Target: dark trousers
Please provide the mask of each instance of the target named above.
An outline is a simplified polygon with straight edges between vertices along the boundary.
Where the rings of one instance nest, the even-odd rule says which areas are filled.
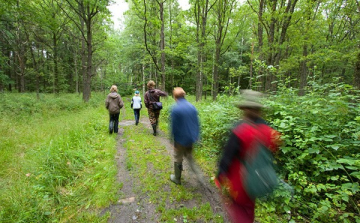
[[[110,119],[109,130],[111,134],[112,132],[113,131],[115,132],[113,133],[118,133],[118,128],[119,118],[119,114],[121,113],[118,113],[114,114],[110,114]]]
[[[133,109],[134,111],[134,113],[136,124],[139,123],[140,113],[140,109]]]

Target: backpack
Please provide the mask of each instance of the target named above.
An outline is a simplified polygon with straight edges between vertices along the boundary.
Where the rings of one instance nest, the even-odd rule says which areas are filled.
[[[240,161],[245,165],[246,172],[243,176],[243,185],[249,197],[253,199],[262,197],[271,193],[277,187],[279,183],[277,175],[275,171],[273,162],[274,158],[270,150],[257,139],[253,144],[253,147],[250,154],[246,154],[244,159]]]
[[[153,106],[153,110],[160,110],[164,107],[162,107],[162,102],[159,102],[155,101],[155,100],[151,94],[149,91],[149,94],[151,103]]]

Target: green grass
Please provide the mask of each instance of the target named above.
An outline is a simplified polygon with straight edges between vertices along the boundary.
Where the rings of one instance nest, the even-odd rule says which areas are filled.
[[[115,178],[117,169],[114,160],[116,140],[114,136],[109,136],[107,130],[108,116],[103,104],[102,94],[89,103],[84,105],[79,95],[56,97],[44,95],[44,99],[36,100],[34,95],[27,95],[21,96],[17,94],[11,95],[5,95],[7,102],[1,101],[2,118],[0,120],[0,187],[0,222],[46,222],[50,221],[69,222],[106,222],[107,216],[99,217],[99,213],[103,207],[107,206],[116,199],[115,195],[118,188]],[[66,107],[65,101],[62,105],[68,109],[57,110],[53,108],[50,104],[68,100],[70,105],[78,104],[82,106],[72,106]],[[33,104],[27,104],[25,110],[18,110],[14,108],[23,106],[23,100],[35,101]],[[12,109],[17,112],[12,116]]]
[[[195,193],[193,188],[187,188],[170,183],[169,177],[173,170],[172,167],[173,162],[171,157],[164,146],[159,144],[156,137],[152,136],[149,129],[145,129],[140,125],[138,126],[129,126],[125,127],[125,131],[123,136],[126,140],[124,146],[127,150],[127,168],[131,170],[132,175],[134,179],[138,179],[140,183],[134,186],[135,193],[142,194],[146,194],[149,198],[149,202],[157,206],[156,210],[160,215],[160,222],[175,222],[175,219],[187,220],[189,222],[194,222],[198,220],[217,222],[223,222],[222,218],[212,212],[209,203],[201,201],[201,196]],[[197,206],[193,208],[182,207],[180,208],[172,208],[170,207],[190,200],[195,200]]]

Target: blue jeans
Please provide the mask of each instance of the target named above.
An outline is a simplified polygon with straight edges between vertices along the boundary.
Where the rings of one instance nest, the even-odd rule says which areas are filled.
[[[121,113],[117,113],[115,114],[110,114],[110,118],[109,129],[110,134],[112,134],[114,131],[114,133],[118,133],[118,128],[119,118],[119,114]]]
[[[134,110],[134,114],[136,123],[137,125],[139,123],[140,113],[140,109],[132,109]]]

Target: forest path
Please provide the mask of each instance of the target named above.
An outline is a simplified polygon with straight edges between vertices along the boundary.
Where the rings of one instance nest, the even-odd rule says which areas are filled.
[[[133,120],[123,120],[119,122],[119,132],[117,138],[117,153],[116,158],[118,169],[117,179],[121,186],[118,195],[119,198],[117,203],[112,205],[105,210],[110,212],[110,217],[108,222],[115,223],[142,222],[228,222],[223,207],[218,191],[210,182],[210,178],[205,175],[205,186],[202,186],[197,180],[186,161],[184,161],[184,170],[182,173],[182,186],[177,186],[169,180],[169,173],[173,173],[173,161],[172,157],[173,147],[169,140],[164,133],[160,131],[156,137],[152,135],[152,129],[147,117],[143,117],[140,121],[139,125],[135,126]],[[149,154],[149,147],[155,147],[155,151],[159,150],[159,154],[155,154],[155,157],[166,156],[166,161],[162,158],[159,160],[146,160],[145,170],[146,175],[150,174],[157,177],[148,178],[154,182],[145,183],[138,173],[144,171],[136,164],[145,161],[138,158],[134,164],[129,164],[134,149],[129,150],[129,143],[135,143],[133,138],[129,138],[128,134],[135,131],[137,135],[144,134],[143,138],[147,138],[151,140],[145,143],[140,144],[142,148],[137,148]],[[149,185],[155,182],[160,182],[162,190],[153,191]],[[156,161],[165,161],[164,169],[155,169]],[[209,210],[206,215],[202,212],[196,213],[202,209],[205,203]],[[165,202],[156,202],[157,199],[165,199]],[[200,216],[196,217],[187,216],[192,214]],[[165,149],[156,149],[157,147]],[[173,210],[168,213],[167,210]],[[151,141],[153,144],[148,145]]]

